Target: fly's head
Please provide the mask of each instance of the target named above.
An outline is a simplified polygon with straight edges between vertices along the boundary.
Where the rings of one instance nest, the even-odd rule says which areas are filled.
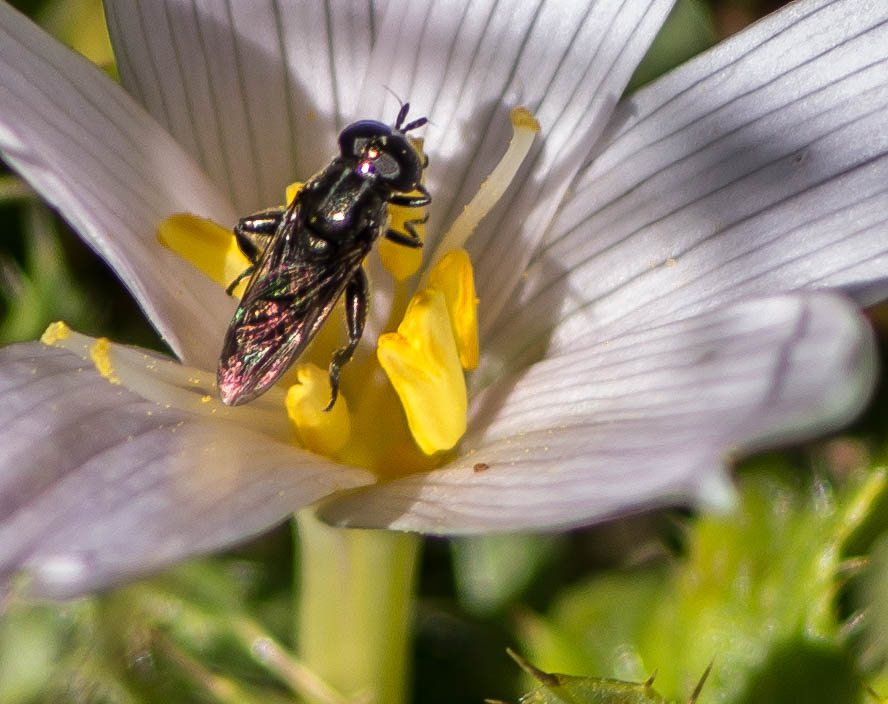
[[[342,157],[356,163],[356,173],[363,179],[371,180],[392,192],[409,193],[420,185],[424,164],[416,150],[411,146],[405,133],[426,124],[426,118],[420,118],[402,126],[409,104],[403,104],[394,126],[371,120],[362,120],[349,125],[339,134],[339,146]]]

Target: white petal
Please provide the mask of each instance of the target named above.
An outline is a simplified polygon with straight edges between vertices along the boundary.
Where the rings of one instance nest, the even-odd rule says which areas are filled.
[[[550,528],[581,524],[654,505],[691,500],[723,504],[730,493],[723,467],[738,452],[798,439],[847,421],[862,408],[875,377],[875,347],[870,329],[847,301],[824,293],[758,299],[690,319],[619,336],[534,365],[526,373],[492,387],[473,404],[472,430],[462,443],[466,455],[444,469],[379,486],[330,501],[321,508],[324,519],[344,525],[393,528],[445,534]]]
[[[374,14],[381,11],[371,3],[330,3],[277,0],[221,3],[208,0],[169,0],[147,3],[113,0],[106,3],[109,26],[124,85],[143,102],[154,117],[167,127],[229,194],[241,214],[282,202],[285,185],[296,180],[304,180],[330,160],[336,149],[335,135],[344,122],[357,117],[349,112],[357,96],[373,40]]]
[[[430,117],[425,146],[431,158],[428,181],[433,198],[429,252],[444,227],[460,213],[504,151],[511,133],[508,110],[520,104],[530,108],[542,124],[542,138],[502,205],[487,218],[469,244],[479,271],[479,292],[488,313],[493,316],[515,282],[591,143],[595,142],[630,77],[672,5],[672,0],[576,2],[541,0],[526,3],[454,2],[419,3],[412,0],[390,1],[374,50],[359,105],[375,117],[390,116],[397,112],[397,102],[382,86],[410,101],[414,113]],[[505,251],[516,267],[500,266]]]
[[[661,80],[620,106],[611,145],[587,168],[562,209],[545,246],[527,272],[525,287],[506,315],[488,328],[491,354],[506,356],[550,335],[549,350],[583,342],[601,326],[627,330],[659,320],[689,315],[743,296],[815,287],[842,287],[867,304],[888,294],[888,133],[885,129],[888,89],[888,4],[838,0],[794,3]]]
[[[286,519],[294,510],[337,490],[372,482],[368,473],[340,466],[232,423],[214,421],[151,403],[106,381],[74,354],[29,343],[0,350],[0,433],[0,575],[24,568],[32,574],[36,593],[59,597],[86,591],[240,541]]]
[[[133,100],[92,64],[62,46],[5,3],[0,5],[0,151],[5,159],[33,185],[115,269],[176,353],[194,365],[211,366],[218,352],[218,342],[229,317],[231,304],[219,288],[184,262],[156,244],[156,225],[161,218],[176,211],[188,211],[226,221],[235,219],[229,206],[175,142]]]

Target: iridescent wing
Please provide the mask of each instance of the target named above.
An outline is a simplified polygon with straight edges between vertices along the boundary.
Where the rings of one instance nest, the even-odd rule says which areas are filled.
[[[369,251],[373,239],[359,238],[335,246],[312,235],[305,227],[295,203],[287,212],[284,220],[259,261],[224,339],[217,376],[220,395],[225,403],[232,405],[245,403],[259,396],[283,374],[306,348],[328,316]]]

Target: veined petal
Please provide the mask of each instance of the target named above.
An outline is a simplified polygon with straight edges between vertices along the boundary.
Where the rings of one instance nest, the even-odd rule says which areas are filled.
[[[744,296],[802,288],[841,287],[866,304],[888,295],[888,132],[884,129],[888,102],[888,5],[850,0],[823,0],[791,4],[648,87],[621,106],[611,143],[582,174],[506,314],[482,331],[494,355],[520,363],[515,354],[544,339],[553,353],[596,337],[598,328],[629,329],[695,313]]]
[[[221,290],[174,255],[157,246],[155,232],[157,222],[169,213],[187,211],[233,222],[231,207],[178,145],[118,85],[82,57],[63,47],[6,3],[0,4],[0,154],[36,188],[114,268],[175,352],[189,363],[211,367],[232,306]]]
[[[149,3],[109,0],[106,4],[109,28],[124,85],[168,128],[231,197],[241,215],[278,202],[281,186],[296,178],[306,178],[329,161],[337,132],[347,122],[362,116],[352,112],[367,63],[378,18],[374,18],[374,3],[275,2],[271,3],[216,2],[183,0]]]
[[[465,0],[454,2],[418,2],[391,0],[381,21],[355,114],[390,121],[399,105],[387,88],[411,104],[411,114],[428,116],[430,123],[423,132],[430,161],[426,181],[433,198],[423,255],[427,262],[447,228],[477,192],[504,152],[511,137],[510,109],[523,104],[543,126],[540,139],[503,200],[485,219],[467,246],[478,274],[479,296],[485,303],[485,316],[495,317],[523,270],[591,142],[595,142],[630,77],[673,4],[673,0],[573,2],[540,0],[524,3]],[[386,321],[380,313],[388,308],[392,296],[390,279],[373,256],[368,258],[368,274],[374,285],[367,330],[373,335],[382,332]],[[500,266],[506,255],[511,266]]]
[[[376,118],[397,113],[397,101],[380,87],[386,85],[432,121],[425,133],[425,148],[431,159],[427,182],[433,197],[427,251],[434,251],[436,238],[470,200],[504,151],[510,137],[509,110],[519,104],[528,108],[541,123],[541,138],[509,192],[483,223],[468,245],[478,276],[479,296],[485,303],[485,315],[494,316],[506,300],[548,224],[557,205],[591,145],[598,138],[628,80],[671,7],[673,0],[573,2],[546,0],[522,3],[462,2],[417,3],[410,0],[394,0],[388,5],[371,58],[359,104]],[[507,254],[510,267],[500,265]]]
[[[733,494],[723,466],[740,452],[778,441],[797,440],[847,421],[862,408],[875,378],[876,355],[871,331],[848,301],[828,294],[798,294],[754,300],[692,318],[617,336],[533,365],[524,375],[493,386],[474,401],[462,458],[441,470],[402,479],[323,504],[321,516],[340,525],[394,528],[444,534],[553,528],[579,524],[652,505],[685,500],[725,506]]]
[[[295,510],[337,490],[373,482],[370,473],[338,465],[233,422],[217,421],[146,401],[118,385],[110,384],[76,354],[29,343],[0,349],[0,433],[0,575],[24,568],[34,579],[30,587],[39,594],[63,598],[238,542],[287,518]]]

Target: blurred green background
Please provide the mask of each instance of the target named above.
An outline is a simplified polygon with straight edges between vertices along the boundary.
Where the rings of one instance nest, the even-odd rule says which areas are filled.
[[[698,702],[875,702],[888,691],[888,542],[884,468],[887,396],[882,386],[867,414],[842,435],[749,460],[736,470],[743,501],[736,516],[700,517],[678,510],[653,512],[562,535],[497,537],[455,541],[425,541],[416,611],[412,701],[428,704],[516,699],[534,685],[504,652],[510,646],[544,670],[640,682],[659,669],[655,687],[672,700],[686,701],[709,661],[715,664]],[[0,704],[40,702],[270,702],[294,700],[287,676],[292,661],[293,538],[287,525],[233,552],[189,563],[155,578],[61,605],[33,605],[9,597],[0,607]],[[0,344],[35,339],[52,320],[63,319],[77,330],[159,350],[164,346],[114,275],[13,173],[0,171]],[[632,83],[636,88],[781,4],[756,0],[682,0]],[[114,73],[100,3],[92,0],[12,2],[58,37]],[[638,701],[591,679],[585,701]],[[281,645],[279,664],[271,664],[253,648],[258,633]],[[885,350],[888,314],[884,308],[869,312]]]

